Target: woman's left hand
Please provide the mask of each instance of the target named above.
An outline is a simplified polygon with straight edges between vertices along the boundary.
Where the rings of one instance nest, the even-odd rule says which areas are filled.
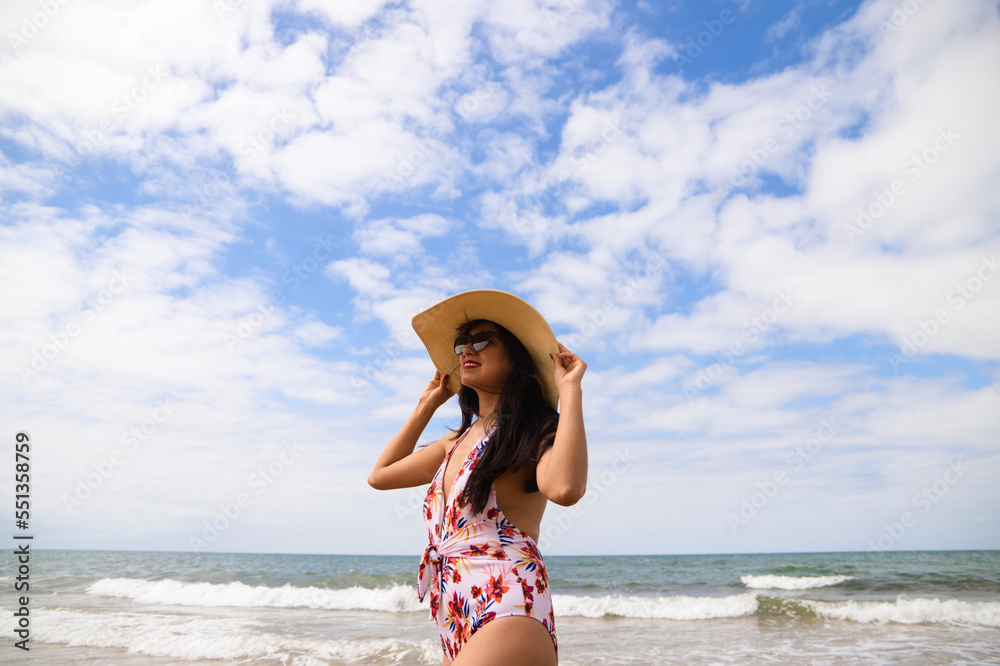
[[[565,388],[574,387],[579,389],[587,365],[581,358],[567,349],[562,343],[558,343],[560,352],[552,356],[555,362],[554,376],[557,392],[561,392]]]

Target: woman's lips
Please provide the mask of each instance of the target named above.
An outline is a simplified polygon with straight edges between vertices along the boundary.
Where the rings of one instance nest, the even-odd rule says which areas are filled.
[[[465,361],[462,366],[463,368],[467,368],[478,367],[480,364],[474,361]]]

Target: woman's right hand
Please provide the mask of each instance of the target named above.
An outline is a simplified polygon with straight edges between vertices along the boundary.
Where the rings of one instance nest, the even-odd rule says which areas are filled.
[[[434,376],[428,384],[419,398],[419,402],[427,405],[435,410],[449,400],[454,394],[448,384],[449,375],[444,375],[437,369]]]

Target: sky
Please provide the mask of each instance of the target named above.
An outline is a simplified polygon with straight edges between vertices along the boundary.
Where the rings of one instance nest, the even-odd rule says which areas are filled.
[[[0,6],[0,404],[5,448],[3,505],[12,506],[15,438],[30,437],[30,527],[36,548],[420,555],[427,536],[420,515],[423,488],[377,492],[365,483],[373,462],[413,408],[434,367],[409,324],[412,315],[451,294],[474,288],[506,289],[536,305],[562,342],[589,364],[583,383],[590,470],[587,495],[575,507],[548,506],[540,538],[542,553],[556,555],[1000,549],[1000,263],[1000,126],[1000,18],[997,3],[974,0],[679,1],[513,0],[505,3],[360,0],[11,0]],[[440,409],[420,441],[435,441],[460,422],[455,400]]]

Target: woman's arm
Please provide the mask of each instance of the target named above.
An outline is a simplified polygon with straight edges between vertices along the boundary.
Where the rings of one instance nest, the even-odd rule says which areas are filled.
[[[431,482],[446,453],[446,443],[452,436],[447,436],[417,451],[413,451],[421,434],[437,409],[453,395],[447,385],[447,377],[437,371],[423,392],[416,407],[397,434],[392,438],[378,459],[368,479],[369,485],[379,490],[386,490],[417,486]]]
[[[581,381],[587,366],[585,362],[560,343],[560,353],[554,355],[556,383],[561,409],[553,444],[540,458],[536,471],[537,484],[540,492],[549,500],[564,506],[573,505],[583,497],[586,490],[588,465],[586,437],[583,418]]]

